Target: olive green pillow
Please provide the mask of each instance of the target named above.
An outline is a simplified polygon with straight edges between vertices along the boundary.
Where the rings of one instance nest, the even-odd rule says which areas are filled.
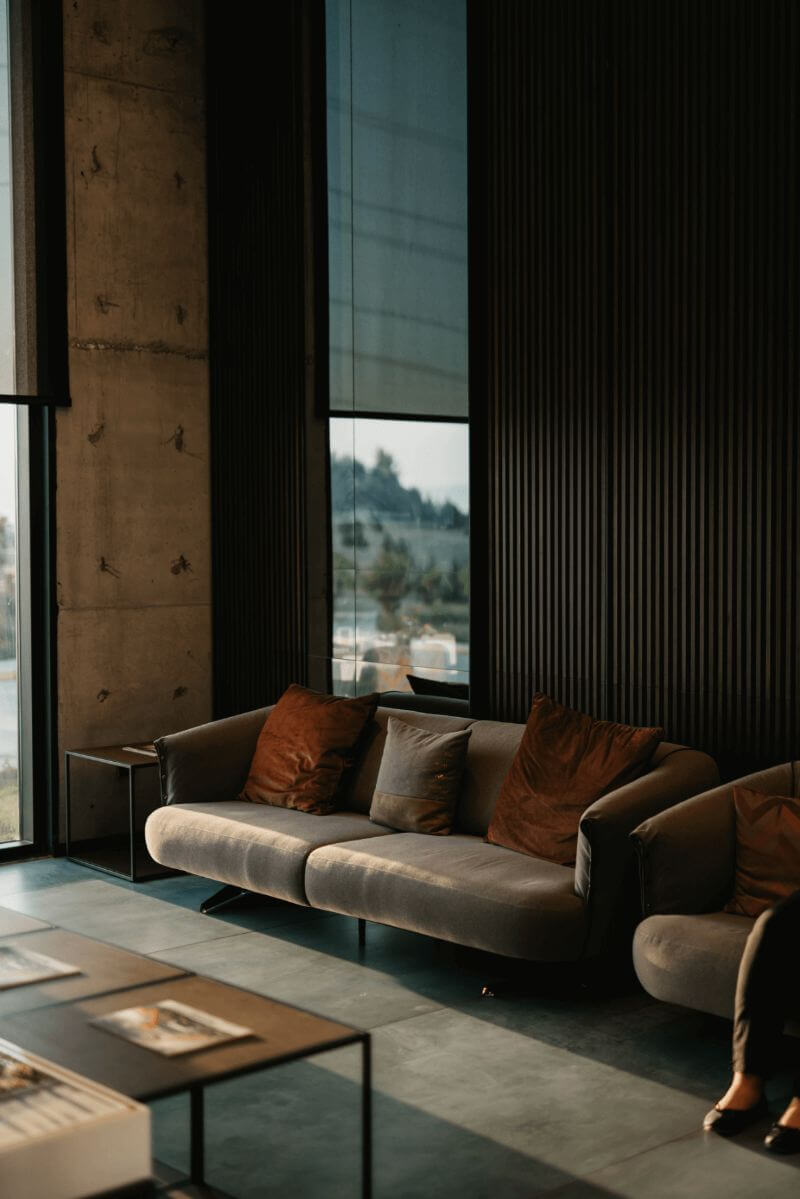
[[[441,835],[450,833],[459,796],[470,731],[466,730],[441,734],[425,731],[396,718],[389,718],[388,730],[369,815],[373,822],[396,830]]]

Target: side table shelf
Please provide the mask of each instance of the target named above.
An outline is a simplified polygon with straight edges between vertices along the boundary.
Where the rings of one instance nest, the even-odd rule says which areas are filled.
[[[150,857],[145,844],[143,834],[137,831],[137,805],[136,782],[139,772],[158,770],[158,758],[120,746],[71,749],[65,752],[66,844],[66,855],[69,860],[134,883],[181,873],[161,866]],[[127,832],[105,836],[75,838],[76,818],[71,769],[74,759],[93,763],[100,767],[115,768],[118,774],[127,774]]]

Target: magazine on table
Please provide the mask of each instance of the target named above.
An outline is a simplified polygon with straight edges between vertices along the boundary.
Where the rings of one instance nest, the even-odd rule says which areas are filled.
[[[139,754],[157,759],[157,752],[154,743],[134,743],[122,746],[123,751]]]
[[[93,1025],[142,1047],[166,1056],[174,1056],[214,1047],[221,1044],[253,1035],[252,1030],[225,1020],[177,1001],[167,999],[154,1004],[126,1008],[95,1019]]]
[[[26,948],[18,940],[13,944],[0,945],[0,990],[39,982],[80,973],[77,967],[60,961]]]

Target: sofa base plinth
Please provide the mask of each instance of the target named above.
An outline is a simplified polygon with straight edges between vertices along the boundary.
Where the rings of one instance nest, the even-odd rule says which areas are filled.
[[[199,909],[202,914],[209,914],[250,895],[250,891],[231,885],[226,885],[202,902]]]

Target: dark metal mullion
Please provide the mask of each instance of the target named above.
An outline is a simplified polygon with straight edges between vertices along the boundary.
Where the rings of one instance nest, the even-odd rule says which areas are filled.
[[[330,417],[344,418],[356,421],[361,420],[384,420],[433,423],[468,424],[469,420],[468,415],[441,415],[427,413],[423,414],[406,411],[402,412],[394,412],[378,410],[344,409],[338,409],[332,408],[329,413]]]
[[[0,394],[0,403],[32,407],[71,407],[71,400],[69,395],[58,397],[50,394],[42,395],[14,394]]]

